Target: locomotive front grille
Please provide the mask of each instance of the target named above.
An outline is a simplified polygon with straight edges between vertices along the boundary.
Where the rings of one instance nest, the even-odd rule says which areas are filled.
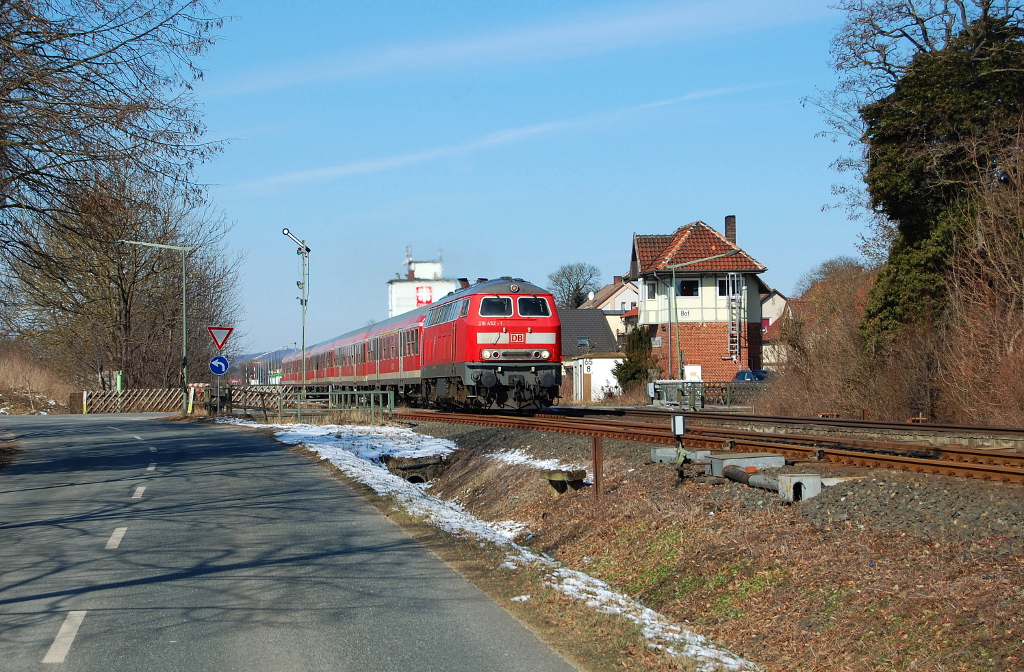
[[[527,349],[519,349],[515,350],[504,350],[500,351],[500,359],[505,360],[530,360],[534,361],[543,359],[539,350]]]

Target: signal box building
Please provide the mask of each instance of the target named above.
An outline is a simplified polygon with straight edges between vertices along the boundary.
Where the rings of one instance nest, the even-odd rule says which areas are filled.
[[[648,329],[664,378],[672,379],[697,376],[705,382],[731,381],[739,369],[762,369],[762,321],[760,295],[769,291],[758,276],[768,269],[737,246],[735,216],[727,216],[724,235],[700,220],[686,225],[667,235],[634,235],[630,274],[640,290],[638,327]]]

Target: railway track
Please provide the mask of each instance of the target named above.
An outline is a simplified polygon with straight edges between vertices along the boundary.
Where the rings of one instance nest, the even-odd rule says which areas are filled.
[[[910,431],[948,437],[958,437],[968,434],[984,434],[991,437],[1024,442],[1024,427],[983,427],[968,425],[952,425],[948,424],[867,420],[848,418],[786,417],[704,411],[696,412],[684,411],[689,423],[692,418],[704,422],[727,423],[760,423],[783,427],[817,428],[824,430],[876,431],[902,433]],[[671,415],[680,414],[679,410],[644,408],[630,408],[574,407],[569,406],[546,409],[542,414],[566,417],[598,417],[635,418],[668,423]]]
[[[740,430],[701,427],[688,429],[681,442],[689,448],[743,452],[768,452],[781,454],[794,461],[813,461],[854,467],[881,468],[1019,483],[1024,483],[1024,453],[950,445],[942,446],[922,446],[897,443],[790,434],[769,434]],[[394,414],[393,418],[416,421],[435,421],[547,431],[673,445],[677,442],[664,413],[666,424],[542,414],[533,417],[445,413],[433,411],[410,411]]]

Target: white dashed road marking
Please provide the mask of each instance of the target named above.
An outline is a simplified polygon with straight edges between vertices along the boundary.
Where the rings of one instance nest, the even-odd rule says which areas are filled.
[[[143,494],[146,489],[146,486],[138,486],[135,490],[132,496],[132,499],[141,499]]]
[[[117,549],[128,527],[117,527],[113,532],[106,544],[105,549]]]
[[[44,663],[63,663],[68,652],[75,638],[79,628],[87,612],[83,611],[73,611],[69,612],[66,618],[49,649],[41,662]]]
[[[134,438],[141,441],[143,440],[141,436],[135,435],[133,435],[133,439]]]
[[[158,452],[157,451],[156,447],[151,446],[150,448],[149,446],[150,451],[156,453],[154,452]]]
[[[153,462],[147,467],[147,471],[154,471],[156,467],[156,463],[154,462]]]

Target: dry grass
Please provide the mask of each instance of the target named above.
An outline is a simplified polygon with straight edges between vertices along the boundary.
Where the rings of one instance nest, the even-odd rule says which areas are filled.
[[[639,385],[628,388],[620,395],[610,395],[596,401],[586,400],[573,400],[572,380],[568,378],[568,386],[564,380],[561,392],[563,396],[556,401],[558,406],[592,406],[596,405],[619,406],[642,406],[650,404],[651,400],[646,393],[646,386]]]
[[[16,442],[11,440],[0,440],[0,470],[2,470],[14,461],[20,453],[21,451],[20,445]]]
[[[34,359],[26,349],[16,344],[4,343],[0,345],[0,392],[3,396],[3,405],[11,407],[10,412],[30,412],[38,410],[53,410],[46,402],[50,399],[55,400],[60,407],[66,407],[69,395],[75,388],[60,376],[50,371],[40,362]]]
[[[599,577],[680,623],[686,622],[716,642],[770,670],[813,672],[876,672],[894,670],[1015,670],[1024,667],[1024,560],[1019,537],[992,537],[973,543],[959,539],[930,537],[912,532],[892,533],[848,524],[814,525],[792,508],[774,502],[761,511],[743,510],[718,487],[691,481],[678,485],[674,471],[662,465],[646,465],[613,442],[606,442],[605,497],[597,503],[588,489],[554,496],[548,485],[524,468],[503,466],[472,450],[459,452],[450,469],[430,489],[447,499],[457,495],[464,506],[486,520],[518,519],[529,524],[532,548],[549,553],[567,565]]]

